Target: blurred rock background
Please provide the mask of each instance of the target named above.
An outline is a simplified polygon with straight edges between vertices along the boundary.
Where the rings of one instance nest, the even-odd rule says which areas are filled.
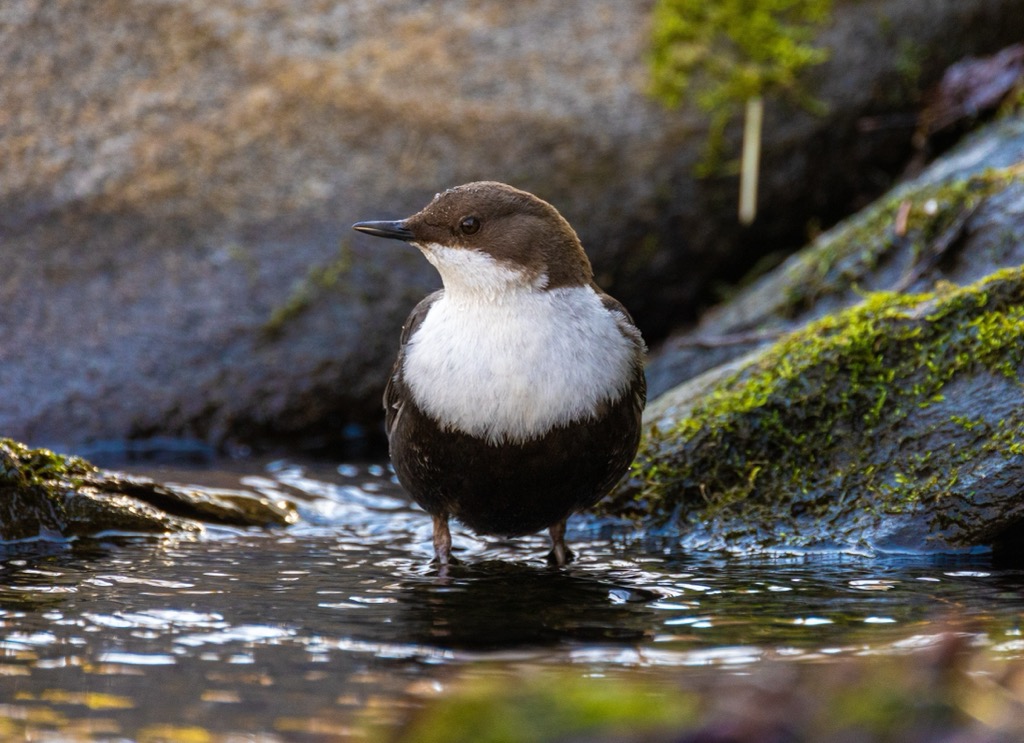
[[[265,447],[344,453],[380,432],[379,401],[403,319],[416,300],[439,282],[415,250],[361,239],[348,229],[355,220],[406,216],[447,186],[484,178],[509,182],[553,202],[579,231],[603,286],[629,305],[652,344],[692,320],[762,259],[799,248],[813,226],[826,227],[882,192],[915,156],[913,140],[925,94],[956,59],[993,52],[1024,35],[1022,0],[875,0],[838,2],[818,41],[831,56],[807,75],[807,89],[827,107],[821,116],[776,100],[767,109],[759,218],[747,229],[736,223],[736,175],[693,176],[705,144],[707,117],[691,105],[668,111],[647,94],[652,2],[534,0],[515,4],[481,0],[283,3],[274,0],[4,0],[0,18],[0,433],[23,441],[85,451],[102,443],[173,435],[234,452]]]

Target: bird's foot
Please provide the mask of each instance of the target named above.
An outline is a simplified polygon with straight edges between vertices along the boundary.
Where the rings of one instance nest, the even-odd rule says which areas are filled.
[[[430,564],[440,567],[451,566],[460,566],[464,564],[462,560],[454,556],[449,554],[447,559],[443,560],[436,555],[431,559]]]
[[[458,560],[452,556],[452,545],[447,514],[433,515],[433,543],[435,554],[432,564],[437,564],[439,573],[442,577],[446,577],[449,566],[459,564]]]
[[[548,553],[546,558],[549,565],[559,567],[563,567],[572,562],[576,559],[576,555],[572,550],[563,547],[562,551],[554,548]]]
[[[430,565],[436,569],[436,576],[440,579],[445,579],[449,578],[451,569],[462,566],[463,562],[457,558],[450,556],[443,562],[436,556],[430,561]]]
[[[559,567],[563,567],[575,559],[575,555],[567,546],[565,540],[566,520],[564,519],[549,527],[549,531],[552,543],[552,548],[547,557],[548,563]]]

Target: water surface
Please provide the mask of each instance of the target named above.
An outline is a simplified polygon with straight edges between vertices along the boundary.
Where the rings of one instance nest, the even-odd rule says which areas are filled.
[[[37,542],[0,547],[0,736],[72,739],[228,740],[259,733],[259,740],[327,740],[358,735],[367,721],[386,725],[401,720],[410,708],[442,693],[459,673],[498,673],[561,665],[587,675],[677,669],[680,673],[741,672],[771,657],[813,662],[869,653],[901,654],[931,644],[944,629],[962,630],[1006,657],[1021,655],[1024,572],[993,568],[987,557],[873,559],[839,555],[744,558],[685,554],[668,540],[650,539],[623,527],[582,518],[569,531],[579,560],[564,570],[546,566],[546,537],[481,541],[456,527],[452,533],[462,565],[442,579],[430,565],[430,519],[408,502],[383,465],[306,466],[277,462],[215,471],[145,471],[159,479],[262,491],[299,500],[303,522],[285,531],[211,529],[199,538],[93,540],[63,544]]]

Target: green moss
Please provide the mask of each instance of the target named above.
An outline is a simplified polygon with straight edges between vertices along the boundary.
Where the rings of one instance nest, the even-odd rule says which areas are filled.
[[[408,741],[494,741],[831,741],[1020,740],[1024,727],[1020,712],[1024,697],[1019,681],[1024,675],[1024,661],[980,647],[975,633],[951,632],[929,638],[934,642],[923,652],[841,654],[828,663],[766,660],[734,670],[644,668],[587,678],[571,671],[483,672],[476,669],[447,684],[444,693],[403,715],[398,731],[366,730],[363,736],[369,740]]]
[[[546,673],[517,679],[513,682],[503,677],[475,678],[453,690],[442,703],[432,705],[411,722],[397,739],[401,741],[459,743],[503,743],[507,741],[531,742],[586,739],[589,734],[632,737],[639,733],[676,729],[693,721],[697,715],[696,696],[635,679],[587,678],[571,673]]]
[[[81,458],[62,456],[45,449],[33,449],[13,440],[0,437],[0,539],[18,539],[35,536],[43,532],[57,534],[65,533],[69,520],[64,494],[76,488],[81,481],[97,471],[94,467]]]
[[[973,209],[988,196],[1003,189],[1021,174],[1016,167],[987,170],[965,178],[901,190],[819,239],[815,246],[787,264],[785,279],[786,288],[779,314],[791,317],[805,310],[823,297],[844,293],[874,271],[895,246],[909,243],[920,260],[933,244],[955,225],[963,214]],[[896,235],[895,227],[900,210],[909,208],[905,234]]]
[[[96,472],[96,468],[80,457],[60,455],[46,449],[33,449],[23,444],[7,438],[0,438],[0,485],[28,488],[33,487],[52,487],[56,484],[64,486],[72,486],[83,478]]]
[[[339,245],[337,255],[327,263],[311,266],[303,279],[299,281],[285,302],[272,310],[269,317],[262,327],[263,334],[271,338],[279,336],[286,325],[305,312],[323,292],[335,289],[351,269],[353,262],[351,247],[347,240],[342,240]]]
[[[297,519],[292,503],[231,491],[179,487],[101,470],[80,457],[60,455],[45,449],[33,449],[13,440],[0,438],[0,540],[28,539],[43,534],[63,538],[87,536],[103,532],[151,534],[198,531],[202,522],[247,526],[287,526]]]
[[[959,413],[944,418],[951,438],[962,433],[959,451],[945,453],[943,466],[936,466],[926,443],[917,444],[910,421],[937,405],[947,405],[944,392],[953,381],[972,375],[997,375],[1021,392],[1024,355],[1024,267],[1002,270],[969,287],[942,286],[933,294],[874,293],[847,310],[823,318],[778,341],[747,368],[724,380],[670,430],[649,430],[634,468],[631,487],[613,505],[613,510],[632,511],[665,519],[675,513],[688,523],[734,530],[733,536],[759,536],[761,542],[796,545],[842,537],[831,534],[829,525],[843,515],[845,524],[861,515],[895,513],[922,506],[941,511],[941,499],[953,492],[964,471],[991,456],[1017,457],[1024,448],[1024,412],[1017,405],[1000,421],[972,421],[970,428]]]
[[[774,94],[782,94],[808,108],[820,110],[822,105],[807,93],[799,83],[799,75],[807,67],[821,63],[828,57],[827,51],[812,44],[817,27],[829,19],[832,0],[718,0],[714,2],[699,0],[658,0],[653,12],[653,31],[650,61],[651,94],[669,106],[677,106],[690,96],[711,117],[708,150],[702,169],[706,174],[716,169],[723,151],[725,129],[747,99]]]

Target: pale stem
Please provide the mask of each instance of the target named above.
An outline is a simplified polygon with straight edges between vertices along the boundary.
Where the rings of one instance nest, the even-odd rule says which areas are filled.
[[[739,209],[739,219],[742,224],[749,225],[756,218],[758,181],[764,105],[761,96],[746,100],[741,168],[741,175]]]

